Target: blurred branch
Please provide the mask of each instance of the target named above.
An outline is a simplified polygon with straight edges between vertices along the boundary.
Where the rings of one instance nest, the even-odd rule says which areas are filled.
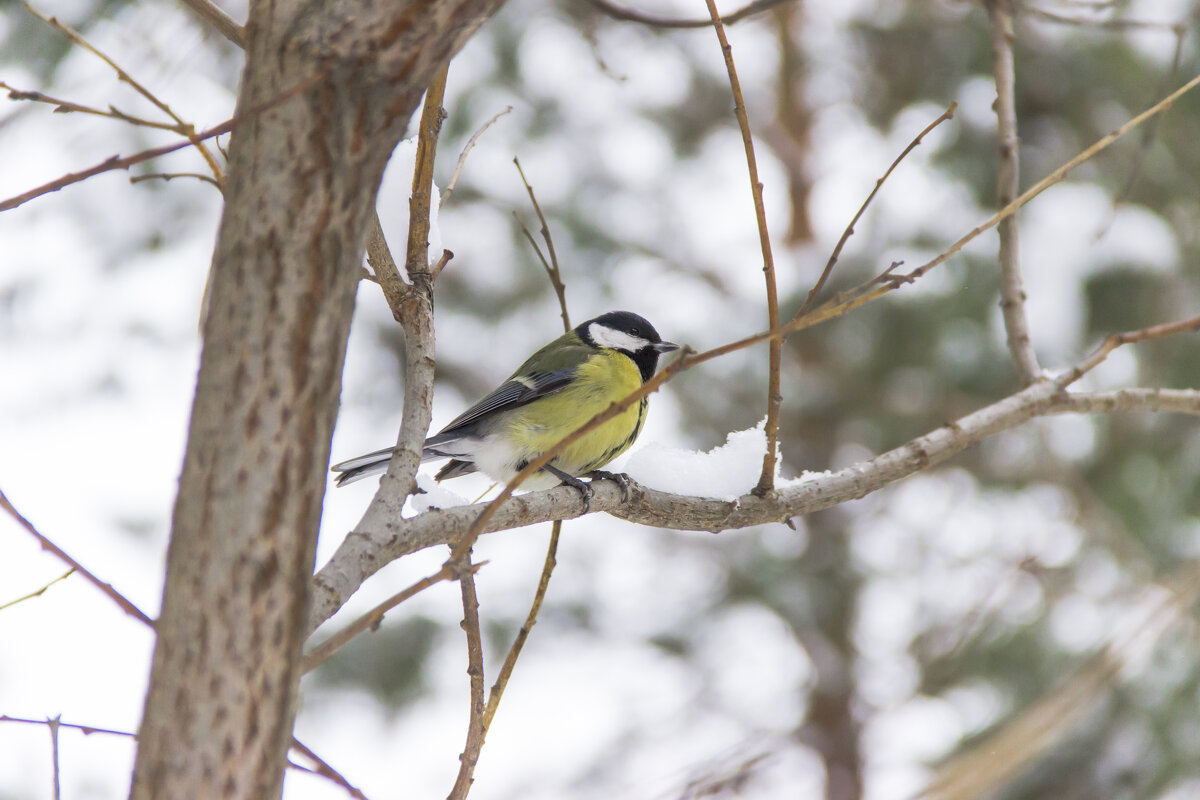
[[[462,173],[467,156],[483,133],[503,116],[513,111],[510,105],[486,122],[471,136],[461,152],[446,188],[441,194],[439,201],[439,209],[443,207],[453,192]]]
[[[182,0],[182,2],[203,19],[214,27],[231,42],[241,48],[245,49],[245,29],[209,0]]]
[[[464,617],[462,626],[466,634],[468,659],[468,672],[470,687],[470,703],[469,722],[466,743],[460,758],[460,769],[454,785],[447,800],[465,800],[473,783],[473,774],[485,739],[487,728],[484,718],[484,682],[482,644],[478,610],[478,601],[473,574],[474,570],[468,551],[460,581]]]
[[[208,166],[218,184],[224,183],[224,173],[219,163],[203,143],[204,139],[197,136],[194,126],[186,122],[163,101],[105,54],[85,39],[82,35],[60,22],[54,17],[45,16],[35,9],[31,3],[25,2],[26,9],[32,14],[61,33],[73,43],[89,51],[116,72],[119,80],[127,84],[171,119],[180,127],[180,134],[188,137]]]
[[[1131,19],[1127,18],[1093,19],[1063,15],[1037,7],[1029,3],[1022,2],[1022,11],[1029,14],[1034,18],[1053,23],[1092,28],[1124,31],[1133,29],[1169,31],[1178,33],[1186,30],[1186,24],[1179,22],[1173,23]],[[1117,4],[1106,4],[1105,8],[1097,7],[1092,10],[1112,9]]]
[[[1072,402],[1065,390],[1122,345],[1200,329],[1200,317],[1111,336],[1077,366],[1053,379],[1045,379],[868,461],[790,483],[768,498],[747,494],[734,501],[676,495],[647,488],[632,482],[628,501],[612,481],[595,481],[589,510],[606,512],[627,521],[664,528],[718,532],[790,519],[862,497],[903,478],[926,469],[999,432],[1022,425],[1035,417],[1056,412],[1058,404]],[[387,498],[372,507],[314,579],[311,630],[334,613],[368,576],[396,558],[430,546],[453,543],[455,548],[443,571],[459,560],[480,534],[580,515],[584,510],[579,491],[567,486],[523,494],[517,501],[510,500],[515,489],[564,448],[653,391],[683,369],[785,332],[758,334],[700,354],[685,354],[621,401],[613,405],[531,462],[490,502],[444,509],[433,509],[405,520]],[[1172,404],[1179,398],[1163,393],[1163,403]]]
[[[561,277],[561,271],[547,221],[537,200],[534,191],[522,169],[518,158],[514,157],[513,161],[519,173],[541,225],[540,233],[546,243],[550,258],[549,262],[531,234],[521,221],[515,209],[513,213],[514,217],[541,261],[558,299],[565,331],[571,331],[571,325],[565,295],[565,286]]]
[[[606,0],[585,0],[610,17],[622,21],[634,22],[652,27],[674,29],[704,28],[712,25],[711,19],[695,19],[687,20],[666,18],[624,8]],[[730,25],[792,1],[793,0],[756,0],[739,10],[719,18],[723,24]]]
[[[993,72],[997,95],[995,107],[998,123],[997,201],[1001,208],[1008,206],[1019,192],[1020,180],[1019,140],[1017,127],[1013,49],[1014,38],[1012,0],[985,0],[992,31]],[[1017,218],[1015,212],[998,224],[1001,307],[1007,336],[1007,343],[1021,383],[1026,386],[1037,379],[1041,372],[1031,341],[1025,307],[1026,295],[1021,274]]]
[[[759,177],[753,141],[743,96],[730,45],[714,0],[706,0],[712,24],[722,50],[734,103],[734,109],[743,141],[758,229],[766,288],[768,327],[773,330],[779,326],[779,308],[773,258],[762,193],[763,186]],[[782,398],[780,385],[781,377],[782,338],[772,338],[769,343],[769,365],[767,410],[764,428],[767,442],[761,473],[754,491],[755,495],[764,496],[774,491],[774,479],[778,458],[778,425]]]
[[[1123,669],[1132,661],[1144,657],[1173,623],[1189,612],[1200,597],[1200,569],[1192,564],[1147,591],[1147,596],[1136,613],[1127,617],[1105,644],[1066,680],[995,731],[938,769],[935,779],[916,797],[920,800],[966,800],[986,796],[1015,778],[1036,759],[1048,753],[1085,720]]]
[[[1200,415],[1200,390],[1182,390],[1143,388],[1130,388],[1105,392],[1068,394],[1057,402],[1051,413],[1103,413],[1126,412],[1164,412]]]
[[[0,604],[0,611],[27,601],[41,596],[53,586],[67,578],[76,571],[74,566],[61,575],[42,586],[34,591],[13,600]]]
[[[1095,237],[1097,241],[1105,236],[1115,220],[1118,208],[1129,198],[1140,177],[1142,168],[1152,146],[1162,120],[1159,116],[1146,125],[1142,132],[1140,145],[1137,150],[1126,181],[1122,187],[1112,198],[1109,218],[1100,228]],[[1175,40],[1172,58],[1170,67],[1153,92],[1153,96],[1161,96],[1170,84],[1177,80],[1181,62],[1184,43],[1187,29],[1182,25],[1178,25],[1173,28]]]
[[[131,602],[121,594],[112,585],[102,581],[63,551],[47,538],[38,532],[34,526],[16,510],[1,489],[0,492],[0,507],[8,513],[17,523],[38,540],[42,548],[50,552],[80,574],[117,604],[127,614],[154,628],[154,622]]]

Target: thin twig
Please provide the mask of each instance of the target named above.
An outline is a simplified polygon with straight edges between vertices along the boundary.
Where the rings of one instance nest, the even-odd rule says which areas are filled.
[[[56,584],[64,580],[76,571],[73,566],[64,573],[36,590],[23,596],[7,602],[0,605],[0,611],[1,611],[25,601],[39,597]]]
[[[96,165],[81,171],[67,174],[33,189],[0,202],[0,212],[10,210],[38,197],[51,193],[104,172],[127,169],[132,166],[192,146],[196,141],[205,140],[230,132],[244,120],[270,109],[306,90],[324,78],[324,74],[318,74],[307,79],[258,106],[204,131],[185,141],[143,151],[127,157],[112,156]]]
[[[1095,236],[1097,241],[1104,237],[1116,219],[1118,209],[1131,195],[1140,177],[1144,163],[1149,154],[1162,120],[1159,116],[1146,125],[1142,132],[1140,144],[1137,150],[1127,178],[1123,186],[1112,198],[1108,220],[1100,227]],[[1175,42],[1170,67],[1159,82],[1152,96],[1160,96],[1170,84],[1176,80],[1179,72],[1186,33],[1186,29],[1182,24],[1174,28]]]
[[[518,632],[493,685],[490,690],[483,720],[484,731],[489,730],[516,663],[540,612],[556,562],[556,556],[561,530],[562,520],[554,520],[551,535],[542,572],[537,589],[525,622]]]
[[[470,691],[469,722],[466,743],[460,758],[460,770],[447,800],[465,800],[473,783],[473,774],[485,740],[487,728],[484,718],[484,682],[482,640],[478,610],[478,601],[469,550],[460,580],[464,617],[462,626],[466,634]]]
[[[1200,330],[1200,315],[1192,318],[1170,323],[1165,323],[1118,334],[1111,334],[1087,357],[1072,369],[1055,378],[1055,382],[1063,388],[1079,379],[1084,374],[1100,364],[1115,350],[1124,345],[1149,341],[1180,333]]]
[[[828,280],[848,239],[855,233],[855,227],[886,181],[898,166],[924,139],[936,127],[952,118],[957,108],[957,103],[953,101],[940,116],[924,128],[905,148],[896,158],[881,177],[876,181],[875,185],[844,230],[829,258],[820,276],[809,292],[795,316],[802,317],[807,314],[819,293]]]
[[[36,530],[32,524],[15,509],[2,490],[0,490],[0,506],[21,525],[24,529],[38,540],[42,548],[49,551],[76,571],[116,603],[126,613],[151,627],[155,626],[154,622],[131,602],[117,591],[111,584],[105,583]]]
[[[1015,94],[1015,71],[1013,53],[1014,34],[1012,0],[985,0],[992,31],[993,72],[997,95],[995,110],[998,122],[997,200],[1000,207],[1008,206],[1019,192],[1020,167]],[[998,224],[1001,306],[1009,349],[1022,385],[1030,385],[1041,373],[1030,335],[1025,303],[1026,296],[1020,267],[1017,217],[1014,213]]]
[[[60,725],[60,716],[56,716],[47,720],[47,725],[51,741],[52,774],[53,800],[60,800],[61,796],[60,763],[59,760],[59,743],[58,736]]]
[[[222,187],[220,183],[210,176],[202,173],[151,173],[147,174],[129,177],[130,183],[133,184],[154,179],[160,179],[168,182],[173,179],[180,178],[191,178],[210,183],[220,190]]]
[[[453,579],[456,573],[449,565],[445,565],[438,571],[418,581],[379,604],[305,654],[301,661],[301,674],[306,674],[320,665],[355,637],[368,630],[376,628],[381,622],[386,612],[424,590],[442,581]],[[480,562],[471,566],[476,570],[488,562]]]
[[[769,328],[775,329],[779,324],[779,308],[773,258],[762,193],[763,186],[759,178],[753,141],[743,96],[730,45],[714,0],[706,0],[712,23],[722,50],[734,103],[734,109],[743,141],[758,229],[765,281]],[[769,374],[766,418],[764,428],[767,440],[762,469],[754,494],[764,496],[773,491],[777,464],[778,426],[782,398],[780,386],[781,378],[782,339],[772,339],[769,345]]]
[[[100,59],[116,72],[118,79],[130,86],[175,122],[182,127],[181,134],[187,136],[198,151],[219,184],[224,182],[224,173],[219,163],[197,135],[193,125],[186,122],[150,90],[135,79],[112,59],[89,42],[80,34],[51,16],[45,16],[35,9],[32,4],[26,1],[25,6],[29,12],[64,35],[75,44],[87,50]]]
[[[1167,30],[1176,31],[1186,28],[1182,23],[1170,23],[1126,18],[1104,19],[1088,19],[1063,15],[1042,9],[1023,3],[1023,11],[1035,18],[1054,23],[1102,29],[1119,30]]]
[[[482,134],[503,116],[511,112],[513,107],[509,105],[502,111],[498,113],[480,127],[470,138],[461,152],[446,188],[441,194],[439,201],[439,209],[444,206],[455,188],[463,170],[468,155]]]
[[[513,162],[519,173],[541,225],[540,233],[546,243],[550,258],[549,262],[514,210],[514,216],[537,254],[549,278],[558,299],[565,331],[570,331],[571,325],[565,295],[565,286],[562,280],[560,267],[547,221],[537,200],[533,189],[526,177],[517,157],[514,157]]]
[[[186,5],[207,22],[214,26],[226,39],[241,48],[245,49],[245,33],[244,28],[231,18],[221,9],[208,0],[181,0]]]
[[[1072,170],[1095,156],[1131,130],[1168,109],[1182,96],[1200,84],[1199,74],[1172,93],[1099,140],[1053,171],[991,217],[970,231],[937,256],[909,273],[894,276],[891,281],[881,286],[874,286],[875,280],[859,287],[809,312],[809,322],[803,325],[798,318],[783,327],[797,329],[824,321],[876,300],[904,283],[913,281],[946,261],[979,236],[1010,216],[1048,188],[1063,180]]]
[[[316,765],[314,769],[306,770],[331,781],[346,791],[349,795],[357,800],[368,800],[364,794],[347,780],[342,774],[300,741],[293,736],[292,747]],[[306,769],[293,762],[292,765],[298,768]]]
[[[106,734],[132,738],[136,738],[136,734],[131,732],[100,727],[62,722],[59,718],[55,718],[55,724],[60,728],[77,730],[85,735],[98,734]],[[0,723],[6,722],[37,725],[47,725],[51,722],[46,719],[32,719],[16,717],[5,715],[0,715]]]
[[[712,23],[710,19],[673,19],[647,14],[621,7],[606,0],[586,0],[607,15],[617,20],[634,22],[652,27],[672,29],[689,29],[709,27]],[[719,18],[724,25],[731,25],[793,0],[756,0],[739,10]]]
[[[135,116],[122,111],[111,105],[105,110],[54,97],[38,91],[20,90],[0,80],[0,89],[8,92],[8,99],[16,101],[27,101],[46,104],[54,106],[54,113],[79,113],[113,119],[137,126],[173,132],[184,135],[195,132],[189,130],[190,126],[173,122],[160,122]]]

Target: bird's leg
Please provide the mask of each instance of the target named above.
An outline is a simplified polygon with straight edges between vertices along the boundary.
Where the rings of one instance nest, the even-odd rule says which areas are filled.
[[[590,502],[593,492],[589,484],[570,474],[548,464],[541,468],[561,480],[563,484],[569,485],[579,491],[580,493],[584,508],[583,513],[586,514],[590,511]]]
[[[606,479],[613,481],[620,487],[622,494],[622,502],[628,502],[631,495],[631,480],[625,473],[616,473],[605,470],[594,470],[587,475],[591,480]]]

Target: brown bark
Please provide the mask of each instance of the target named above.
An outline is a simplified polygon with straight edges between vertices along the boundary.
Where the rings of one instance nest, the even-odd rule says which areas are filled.
[[[267,798],[279,796],[292,723],[314,552],[344,354],[367,221],[384,166],[434,70],[462,44],[502,0],[432,0],[394,4],[352,0],[313,4],[286,1],[252,3],[246,31],[247,59],[237,111],[242,118],[232,137],[226,204],[214,257],[209,310],[182,478],[173,519],[164,597],[132,788],[133,798]],[[307,87],[264,111],[263,106],[298,86]]]

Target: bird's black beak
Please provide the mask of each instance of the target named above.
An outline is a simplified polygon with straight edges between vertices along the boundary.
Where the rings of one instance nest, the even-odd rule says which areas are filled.
[[[680,349],[680,345],[670,342],[664,341],[651,345],[651,349],[655,350],[657,353],[662,354]]]

